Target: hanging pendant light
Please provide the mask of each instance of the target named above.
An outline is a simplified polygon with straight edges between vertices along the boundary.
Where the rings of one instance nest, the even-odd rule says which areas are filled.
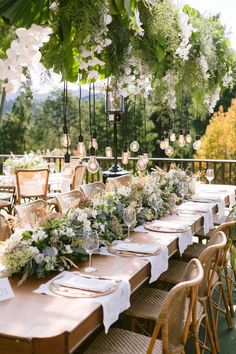
[[[109,140],[106,141],[105,153],[106,157],[111,158],[113,157],[112,149],[110,145]]]
[[[123,148],[122,157],[122,162],[124,165],[128,164],[129,160],[129,154],[128,147],[127,143],[125,143]]]
[[[136,134],[135,133],[134,138],[130,145],[130,150],[133,152],[138,152],[139,148],[139,144],[138,139]]]
[[[97,134],[96,130],[94,130],[92,135],[92,139],[89,144],[89,148],[94,147],[95,150],[99,149],[98,148],[97,138]]]
[[[172,131],[170,134],[170,139],[169,139],[171,142],[175,142],[176,140],[176,136],[175,132]]]
[[[67,152],[64,157],[64,164],[61,171],[61,174],[63,178],[71,181],[75,171],[73,167],[71,166],[70,161],[70,156],[68,152]]]
[[[192,140],[192,138],[189,130],[187,130],[185,139],[186,141],[186,143],[191,144]]]
[[[165,153],[169,158],[172,154],[173,156],[174,151],[173,147],[170,145],[165,149]]]
[[[63,134],[60,140],[61,145],[64,147],[70,146],[71,144],[71,140],[68,133],[68,130],[67,126],[64,125],[63,128]]]
[[[137,162],[137,166],[136,164],[137,169],[141,171],[146,169],[147,165],[145,158],[143,154],[143,150],[141,148],[139,151],[138,161]]]
[[[97,132],[95,126],[96,128],[96,113],[95,96],[95,85],[93,82],[93,125],[94,129],[92,134],[92,138],[89,144],[89,150],[92,146],[96,150],[98,149],[97,136]]]
[[[86,150],[83,137],[82,135],[79,135],[78,143],[76,153],[76,155],[82,159],[82,158],[86,157]]]
[[[168,148],[169,144],[169,137],[167,132],[164,136],[164,143],[165,149]]]
[[[160,148],[163,150],[165,150],[165,136],[162,136],[161,139],[160,144]]]
[[[181,128],[178,140],[178,143],[179,147],[184,147],[185,145],[185,139],[183,130]]]
[[[146,166],[149,162],[149,158],[147,146],[145,146],[143,152],[143,160],[145,164],[146,162]]]
[[[89,160],[87,165],[87,169],[90,173],[94,174],[94,173],[98,172],[100,167],[98,162],[96,158],[96,152],[94,147],[91,147],[90,149],[90,153]]]
[[[202,144],[201,139],[199,135],[196,135],[195,142],[194,140],[193,147],[196,151],[200,149]]]

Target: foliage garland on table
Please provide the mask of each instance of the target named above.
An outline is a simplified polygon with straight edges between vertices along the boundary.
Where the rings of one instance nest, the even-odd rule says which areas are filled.
[[[92,230],[97,230],[101,243],[108,245],[114,240],[121,239],[127,236],[123,224],[123,213],[125,208],[130,207],[134,208],[136,211],[138,225],[151,220],[159,218],[162,214],[171,214],[179,198],[175,193],[175,184],[181,183],[176,177],[174,183],[170,183],[169,173],[173,174],[171,170],[167,173],[158,173],[153,176],[149,175],[143,176],[132,176],[130,184],[126,187],[118,185],[102,194],[97,194],[92,201],[83,201],[78,208],[71,208],[66,215],[53,217],[49,217],[34,229],[28,230],[16,230],[14,234],[0,247],[0,261],[6,268],[9,274],[20,273],[24,273],[20,284],[26,280],[28,276],[35,275],[42,278],[49,271],[62,271],[76,265],[81,260],[86,259],[86,254],[83,249],[83,245],[82,240],[84,232]],[[154,210],[151,202],[154,197],[161,201],[160,208],[156,211]],[[190,181],[188,175],[183,172],[181,178]]]
[[[32,152],[30,153],[25,153],[23,157],[17,157],[12,153],[11,152],[11,157],[4,161],[3,166],[6,174],[13,174],[15,173],[17,169],[22,168],[28,169],[37,168],[44,168],[48,166],[46,161],[41,156]]]
[[[34,23],[50,27],[52,33],[47,32],[45,43],[40,50],[45,67],[63,75],[63,79],[76,83],[79,75],[82,83],[88,82],[109,77],[113,77],[120,92],[125,96],[133,92],[147,96],[152,86],[155,91],[158,99],[172,109],[182,105],[183,93],[191,98],[191,110],[199,115],[213,110],[215,105],[224,89],[232,84],[235,65],[235,57],[218,16],[206,17],[187,5],[180,9],[170,0],[66,0],[35,0],[15,0],[11,1],[3,0],[0,5],[0,15],[8,19],[17,27],[21,26],[30,27]],[[25,11],[19,11],[23,7]]]

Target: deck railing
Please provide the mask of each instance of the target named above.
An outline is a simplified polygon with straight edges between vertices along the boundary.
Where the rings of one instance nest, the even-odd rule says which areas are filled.
[[[236,160],[223,160],[201,159],[192,159],[150,158],[150,161],[148,165],[148,169],[151,170],[152,167],[158,166],[167,170],[173,162],[174,163],[183,169],[188,169],[194,173],[200,171],[202,172],[208,168],[213,168],[215,176],[213,183],[226,184],[236,184]],[[102,172],[108,169],[113,164],[113,158],[97,157],[101,168],[99,172],[94,175],[92,175],[87,172],[86,177],[86,182],[91,181],[102,180]],[[60,171],[63,165],[64,157],[62,156],[44,156],[44,159],[50,162],[55,162],[57,171]],[[134,173],[136,172],[136,168],[137,158],[131,157],[127,166],[122,166],[127,170]],[[0,155],[0,173],[2,173],[2,166],[4,161],[12,155]],[[118,161],[121,165],[121,159],[119,156]],[[16,155],[17,157],[21,157],[23,155]],[[72,157],[72,161],[77,158]],[[88,159],[87,157],[85,161]]]

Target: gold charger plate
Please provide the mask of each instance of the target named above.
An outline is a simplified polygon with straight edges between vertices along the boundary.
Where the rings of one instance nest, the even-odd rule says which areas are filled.
[[[53,282],[56,280],[63,278],[63,274],[61,277],[58,277],[50,282],[49,287],[50,291],[51,291],[56,294],[62,296],[76,298],[93,298],[107,295],[112,293],[118,289],[120,280],[110,279],[116,282],[116,284],[108,290],[105,292],[94,291],[90,290],[86,290],[72,287],[60,285]],[[83,275],[84,274],[80,274],[80,276],[83,276],[87,278],[91,278],[92,280],[92,277]],[[100,279],[109,280],[109,279],[100,277],[98,278],[95,277],[95,279]]]
[[[155,256],[159,254],[160,254],[161,250],[161,246],[155,253],[142,253],[138,252],[128,251],[117,250],[112,247],[108,247],[108,251],[112,254],[124,257],[146,257]]]
[[[180,233],[185,232],[189,230],[189,227],[181,229],[182,228],[176,228],[176,229],[164,227],[159,227],[152,224],[152,222],[150,223],[146,223],[144,224],[144,228],[151,231],[165,233]]]

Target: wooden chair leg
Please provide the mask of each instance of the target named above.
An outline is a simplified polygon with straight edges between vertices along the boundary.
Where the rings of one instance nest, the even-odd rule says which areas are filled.
[[[214,344],[215,347],[217,352],[219,352],[219,343],[217,333],[216,319],[215,318],[213,306],[211,298],[208,298],[208,303],[210,315],[211,320],[212,332],[213,336]]]
[[[226,266],[225,264],[224,271],[226,283],[227,292],[228,296],[229,307],[230,309],[230,313],[233,318],[234,314],[234,310],[232,298],[232,284],[229,276],[227,264]]]

